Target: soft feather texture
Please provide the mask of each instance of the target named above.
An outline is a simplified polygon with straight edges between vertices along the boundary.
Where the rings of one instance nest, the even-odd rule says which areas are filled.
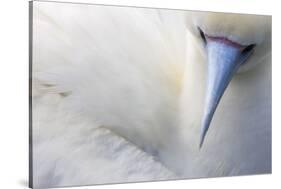
[[[135,181],[170,178],[173,174],[157,161],[151,154],[157,153],[156,149],[160,149],[175,124],[174,119],[176,112],[176,97],[179,93],[180,82],[184,60],[184,42],[181,38],[185,30],[180,13],[174,15],[167,11],[158,11],[146,9],[77,5],[44,3],[42,7],[38,2],[34,8],[33,91],[33,123],[34,165],[34,186],[54,186]],[[97,128],[110,128],[113,132],[105,134]],[[105,156],[119,157],[119,161],[113,161]],[[125,148],[122,150],[113,150],[116,148]],[[105,150],[105,155],[98,153]],[[106,143],[118,144],[111,146]],[[83,165],[88,168],[84,170]]]
[[[206,147],[199,151],[197,142],[204,90],[204,57],[195,39],[186,29],[186,12],[180,11],[134,8],[39,2],[34,2],[33,23],[33,84],[32,88],[34,163],[34,186],[41,187],[79,185],[186,178],[262,173],[271,172],[271,119],[263,119],[271,115],[271,76],[270,54],[264,59],[266,63],[249,73],[239,76],[232,82],[216,115]],[[250,96],[256,98],[248,102]],[[243,97],[237,99],[237,94]],[[252,127],[257,124],[257,130]],[[234,101],[236,105],[232,108]],[[254,115],[252,119],[247,118]]]

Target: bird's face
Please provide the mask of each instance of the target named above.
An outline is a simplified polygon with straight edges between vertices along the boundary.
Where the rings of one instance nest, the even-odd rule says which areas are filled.
[[[238,72],[244,72],[243,74],[252,69],[261,62],[264,56],[271,51],[271,17],[265,16],[234,14],[214,13],[196,12],[187,16],[187,28],[195,38],[203,56],[206,56],[207,78],[204,110],[204,114],[202,120],[202,126],[200,142],[200,148],[203,143],[205,137],[216,109],[224,92],[234,75]]]

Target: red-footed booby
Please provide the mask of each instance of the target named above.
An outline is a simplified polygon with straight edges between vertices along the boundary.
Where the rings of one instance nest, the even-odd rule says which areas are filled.
[[[266,173],[271,172],[271,18],[266,16],[197,12],[191,13],[183,11],[150,9],[41,2],[33,2],[33,9],[32,105],[33,111],[33,186],[40,187],[63,186],[143,181],[200,177]]]

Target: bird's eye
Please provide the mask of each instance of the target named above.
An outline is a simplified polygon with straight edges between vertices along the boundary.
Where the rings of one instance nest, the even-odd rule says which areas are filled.
[[[204,44],[206,44],[206,37],[203,31],[198,27],[199,32],[202,40],[203,40]]]
[[[246,54],[252,51],[253,51],[254,47],[255,49],[256,44],[252,44],[247,46],[242,50],[242,54]]]

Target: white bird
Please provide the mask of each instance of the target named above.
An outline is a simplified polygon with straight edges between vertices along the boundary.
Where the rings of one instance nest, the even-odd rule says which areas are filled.
[[[145,181],[171,179],[238,175],[267,173],[271,173],[271,18],[266,16],[198,12],[75,4],[43,2],[33,2],[32,103],[33,180],[31,185],[35,187],[47,187]]]

